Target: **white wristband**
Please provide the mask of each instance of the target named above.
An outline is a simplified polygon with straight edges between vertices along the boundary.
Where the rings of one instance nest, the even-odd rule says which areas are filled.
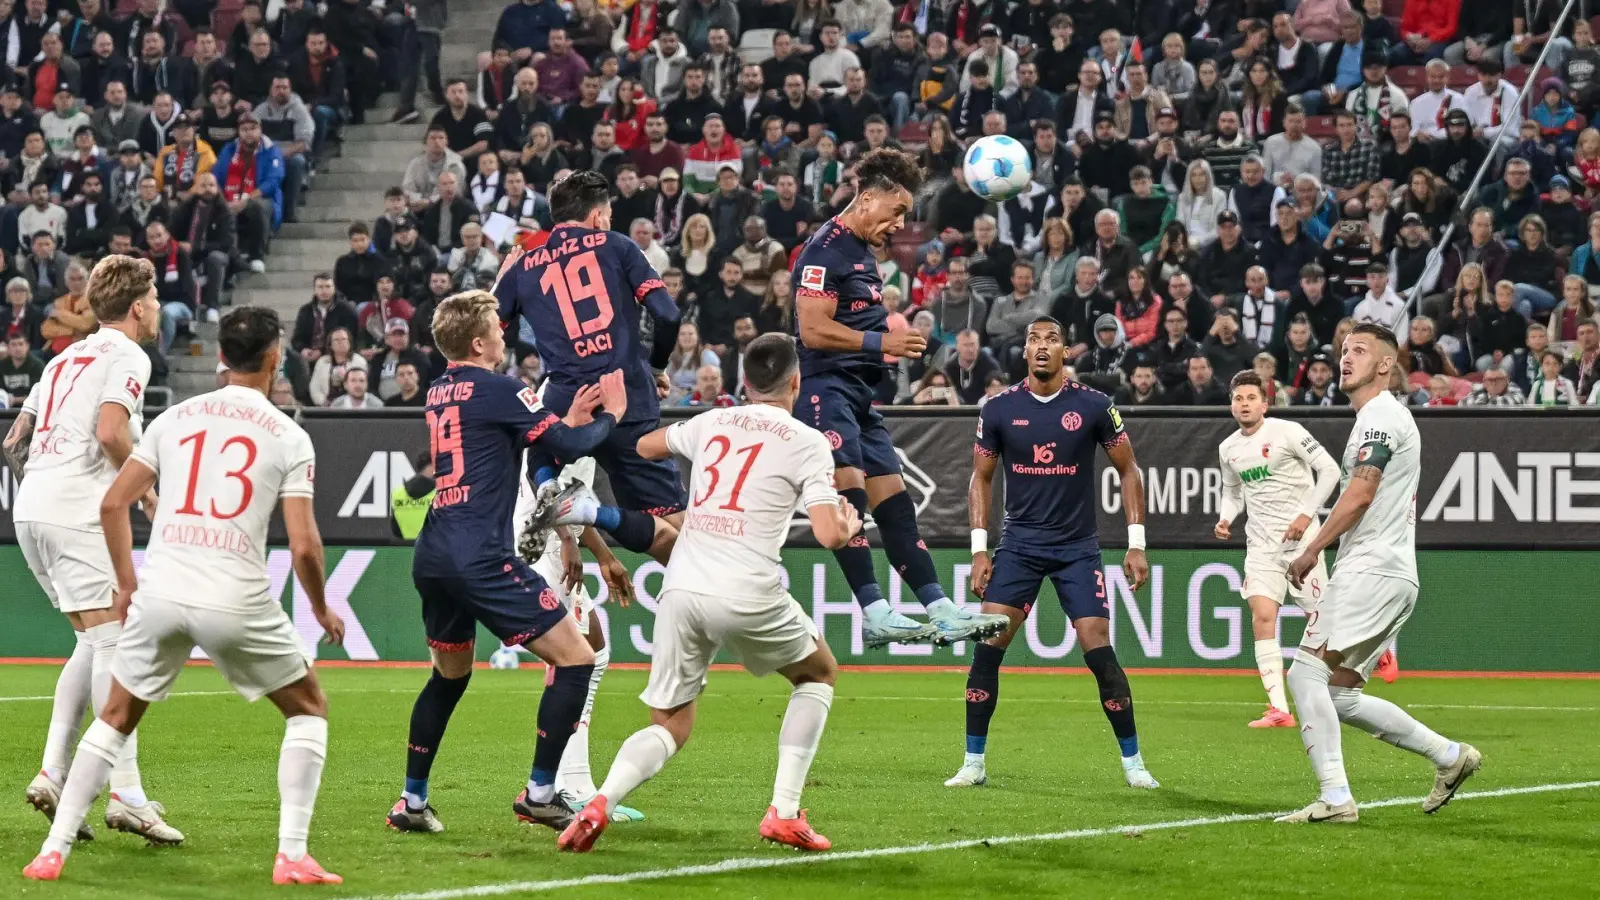
[[[1146,549],[1145,527],[1141,524],[1128,525],[1128,548],[1131,550],[1142,550]]]
[[[971,530],[971,552],[975,555],[981,552],[987,552],[988,548],[988,534],[987,529],[977,528]]]

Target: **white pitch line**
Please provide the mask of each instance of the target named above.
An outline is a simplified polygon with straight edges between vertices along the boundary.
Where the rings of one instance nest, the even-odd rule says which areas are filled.
[[[1052,842],[1157,831],[1266,821],[1286,813],[1264,812],[1034,834],[1013,835],[816,854],[732,858],[713,863],[613,874],[599,874],[567,879],[500,883],[422,892],[363,896],[354,900],[453,900],[601,885],[609,885],[805,865],[956,850],[1011,844]],[[1586,789],[1600,787],[1600,781],[1568,782],[1456,794],[1455,801]],[[1423,800],[1419,797],[1404,797],[1358,804],[1363,810],[1417,804]]]
[[[1409,709],[1515,712],[1562,712],[1585,713],[1600,712],[1600,707],[1586,706],[1533,706],[1407,703]],[[1142,699],[1140,705],[1220,707],[1260,707],[1260,701]],[[893,696],[841,696],[840,701],[964,703],[963,697]],[[1099,700],[1077,698],[1025,698],[1008,698],[1007,704],[1025,703],[1042,704],[1099,705]],[[357,694],[415,694],[414,688],[351,688],[327,690],[330,695]],[[235,691],[187,691],[170,693],[168,698],[237,696]],[[0,696],[0,703],[53,701],[52,695],[32,695],[28,696]],[[489,689],[495,694],[541,694],[540,690],[522,689]],[[749,695],[729,695],[717,693],[704,693],[701,697],[717,699],[741,699]],[[631,691],[601,690],[600,694],[633,695]]]

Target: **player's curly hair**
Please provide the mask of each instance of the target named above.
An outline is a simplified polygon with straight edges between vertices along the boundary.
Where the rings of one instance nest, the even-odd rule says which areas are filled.
[[[155,271],[151,261],[126,255],[112,254],[100,260],[93,268],[85,292],[98,321],[104,323],[121,321],[127,318],[134,304],[149,294],[154,289]]]
[[[881,191],[892,191],[900,187],[915,195],[922,185],[923,173],[915,158],[909,153],[887,147],[881,147],[863,154],[857,165],[858,190],[863,193],[870,190]]]
[[[498,301],[493,294],[482,290],[473,290],[453,295],[439,304],[435,311],[432,324],[436,346],[448,361],[455,362],[472,357],[472,343],[475,338],[488,338],[499,328]]]

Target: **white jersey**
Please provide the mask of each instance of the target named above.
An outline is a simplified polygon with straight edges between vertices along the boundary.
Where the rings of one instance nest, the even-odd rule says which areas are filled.
[[[1249,549],[1277,551],[1281,547],[1285,530],[1302,513],[1311,517],[1313,529],[1318,525],[1318,512],[1336,483],[1339,468],[1319,443],[1300,423],[1268,416],[1250,436],[1238,430],[1218,446],[1224,493],[1223,514],[1230,519],[1237,513],[1239,497],[1247,516],[1246,539]]]
[[[1346,487],[1354,470],[1363,465],[1377,465],[1383,473],[1375,498],[1358,523],[1342,536],[1335,566],[1335,578],[1343,571],[1390,576],[1418,584],[1415,554],[1415,499],[1420,479],[1420,435],[1410,412],[1390,391],[1383,391],[1361,408],[1343,454],[1341,488]]]
[[[313,497],[314,449],[307,433],[258,391],[240,386],[228,386],[181,403],[157,417],[130,458],[157,472],[159,504],[140,577],[140,593],[185,605],[228,612],[251,613],[279,603],[270,595],[265,559],[269,523],[280,497]]]
[[[51,359],[22,407],[35,418],[24,479],[18,492],[12,518],[18,522],[37,522],[90,531],[100,531],[99,506],[118,471],[104,455],[95,434],[102,405],[112,402],[127,409],[133,442],[137,443],[141,434],[145,390],[151,373],[150,359],[139,345],[115,329],[102,328]]]
[[[670,451],[687,459],[690,467],[689,504],[661,589],[677,589],[729,598],[777,598],[786,596],[779,557],[796,507],[838,503],[831,450],[823,434],[805,425],[783,410],[762,403],[749,406],[712,410],[672,425],[666,433]]]

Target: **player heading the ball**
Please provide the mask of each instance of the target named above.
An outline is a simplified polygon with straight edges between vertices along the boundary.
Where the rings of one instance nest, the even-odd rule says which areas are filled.
[[[887,359],[920,357],[927,344],[915,330],[888,331],[877,258],[890,238],[903,227],[923,174],[912,156],[892,148],[879,148],[863,155],[857,165],[857,195],[843,212],[823,224],[802,249],[794,265],[796,321],[802,382],[794,417],[824,434],[832,450],[840,492],[858,511],[870,510],[890,562],[926,608],[930,624],[921,624],[893,610],[878,584],[868,539],[862,533],[833,553],[865,615],[863,638],[869,648],[895,642],[934,641],[941,644],[985,638],[1005,629],[1006,617],[968,612],[948,598],[917,527],[915,506],[903,483],[899,459],[881,415],[873,406],[876,385],[886,374]]]

